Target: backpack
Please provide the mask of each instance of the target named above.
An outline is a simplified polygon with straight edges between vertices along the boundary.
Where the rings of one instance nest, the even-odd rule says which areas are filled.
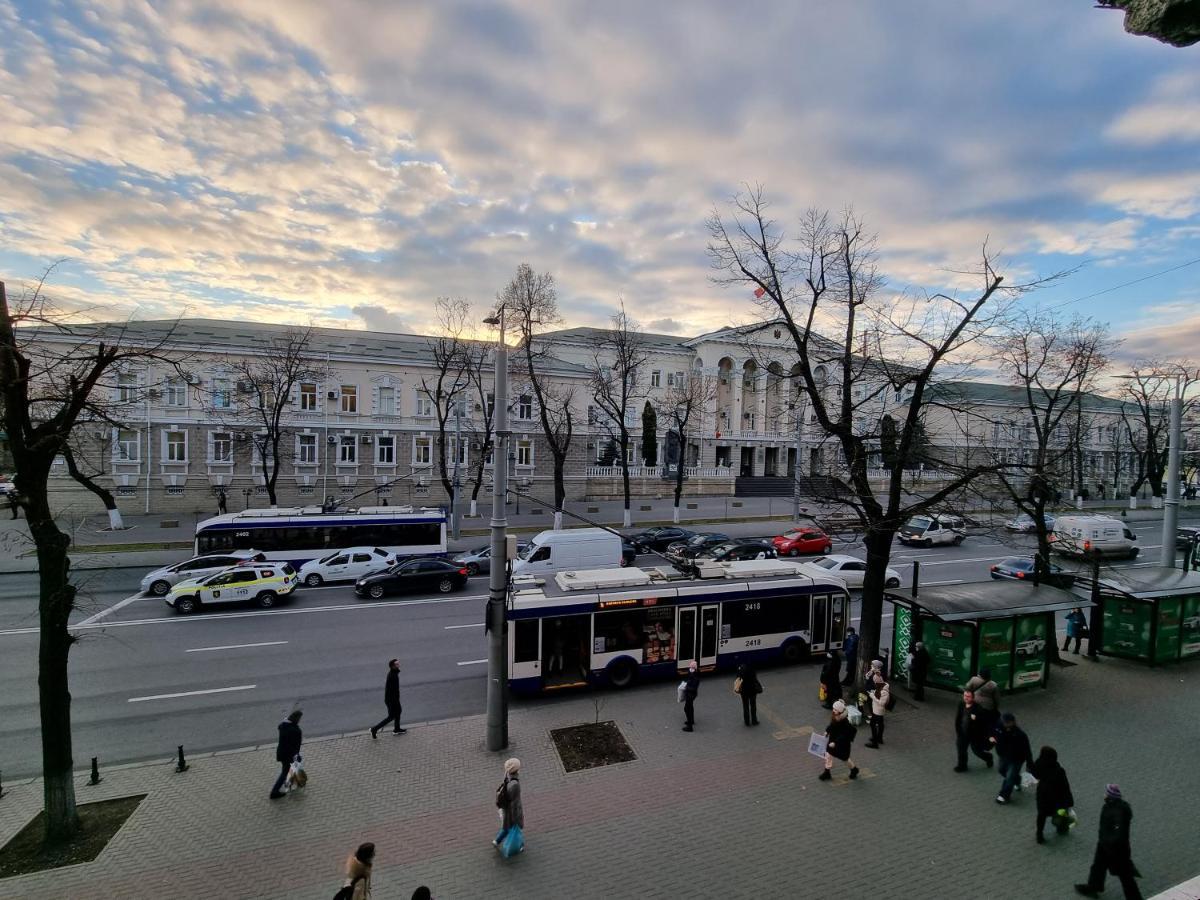
[[[495,801],[496,807],[502,809],[507,805],[507,777],[496,790]]]
[[[356,883],[364,876],[359,876],[352,879],[351,884],[342,887],[334,896],[332,900],[352,900]]]

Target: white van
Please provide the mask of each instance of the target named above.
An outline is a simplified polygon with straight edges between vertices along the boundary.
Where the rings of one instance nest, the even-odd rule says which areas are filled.
[[[936,545],[961,545],[966,535],[966,523],[961,517],[950,515],[939,515],[930,514],[912,517],[899,531],[897,536],[902,545],[928,547]]]
[[[616,567],[622,564],[622,541],[618,535],[600,528],[585,528],[559,531],[547,530],[536,535],[527,549],[512,563],[512,575],[538,575],[570,570],[581,570]]]
[[[1106,516],[1062,516],[1056,520],[1054,528],[1049,537],[1053,551],[1063,556],[1082,557],[1116,557],[1135,558],[1139,552],[1136,535],[1119,519]]]

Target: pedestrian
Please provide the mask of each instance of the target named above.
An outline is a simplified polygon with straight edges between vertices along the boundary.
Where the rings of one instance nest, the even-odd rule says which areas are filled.
[[[493,843],[498,849],[514,827],[518,829],[516,838],[519,843],[514,853],[523,852],[524,846],[523,830],[524,823],[519,774],[521,763],[518,758],[509,758],[504,764],[504,780],[497,791],[497,805],[500,810],[501,828]]]
[[[931,661],[930,655],[922,642],[917,642],[914,647],[910,669],[914,685],[913,694],[914,700],[923,702],[925,698],[924,693],[925,683]]]
[[[217,495],[218,514],[222,515],[227,513],[227,495],[223,489],[219,489]]]
[[[999,773],[1003,779],[1001,789],[995,800],[999,804],[1005,804],[1009,802],[1014,789],[1019,789],[1021,770],[1024,765],[1032,765],[1033,761],[1030,743],[1024,731],[1017,726],[1014,714],[1008,712],[1003,714],[1001,723],[995,727],[989,739],[999,758]]]
[[[1095,897],[1103,890],[1107,874],[1111,873],[1119,878],[1126,900],[1141,900],[1142,895],[1135,880],[1138,871],[1132,860],[1130,837],[1132,814],[1130,805],[1123,799],[1119,785],[1109,783],[1106,787],[1104,804],[1100,814],[1098,842],[1087,883],[1075,885],[1075,890],[1084,896]]]
[[[842,650],[845,658],[846,668],[845,678],[840,682],[844,685],[852,684],[856,675],[858,646],[860,640],[853,625],[846,628],[846,634],[843,644]]]
[[[270,799],[277,799],[286,795],[281,790],[287,778],[291,765],[300,754],[302,739],[302,732],[299,726],[303,711],[297,709],[291,712],[286,719],[279,724],[278,729],[279,735],[276,753],[276,761],[281,764],[281,770],[270,794]]]
[[[955,726],[956,734],[957,763],[954,772],[967,772],[967,749],[970,748],[973,754],[985,761],[988,768],[992,768],[994,761],[991,753],[987,751],[988,728],[987,724],[989,720],[975,701],[973,692],[964,690],[956,711]]]
[[[11,514],[11,518],[15,520],[19,518],[19,497],[15,488],[8,491],[7,498]]]
[[[820,674],[820,683],[823,687],[822,705],[827,709],[832,709],[835,702],[842,698],[841,683],[841,662],[839,653],[835,648],[826,652],[826,658]]]
[[[891,705],[890,687],[884,679],[880,671],[872,676],[873,680],[868,692],[871,708],[870,728],[871,732],[871,739],[864,745],[869,748],[876,749],[882,745],[885,725],[885,717]]]
[[[758,725],[756,702],[757,695],[763,691],[762,686],[752,663],[742,663],[738,669],[738,678],[737,691],[741,697],[745,727]]]
[[[388,670],[385,680],[384,700],[388,715],[380,722],[370,729],[372,738],[377,740],[377,734],[388,722],[394,722],[393,734],[398,735],[406,733],[406,729],[402,728],[400,724],[402,706],[400,701],[399,678],[400,665],[398,659],[394,658],[388,662]]]
[[[368,900],[371,896],[371,874],[375,852],[375,843],[368,842],[360,845],[354,853],[349,856],[346,865],[345,883],[339,892],[335,895],[334,900]]]
[[[1045,842],[1043,831],[1045,823],[1048,818],[1054,819],[1057,833],[1063,835],[1069,831],[1069,824],[1064,815],[1073,807],[1074,802],[1066,772],[1058,761],[1058,754],[1053,747],[1043,746],[1040,750],[1038,757],[1029,767],[1029,771],[1037,780],[1036,796],[1037,814],[1036,837],[1037,843],[1041,844]]]
[[[971,678],[963,688],[973,692],[976,704],[987,718],[987,731],[988,735],[1000,722],[1000,710],[999,705],[1000,693],[998,685],[991,677],[990,667],[980,667],[979,673]]]
[[[860,771],[850,756],[857,729],[848,721],[845,702],[840,699],[832,705],[832,717],[825,731],[827,741],[824,768],[818,780],[831,781],[834,758],[844,761],[849,767],[849,779],[856,779]]]
[[[415,889],[411,896],[411,900],[434,900],[430,890],[427,886],[420,886]]]
[[[699,680],[697,663],[693,660],[689,663],[688,674],[684,683],[684,702],[685,724],[681,730],[691,733],[694,729],[694,701],[698,693]]]
[[[1066,637],[1061,651],[1066,652],[1072,639],[1075,643],[1074,654],[1079,655],[1082,638],[1087,635],[1087,620],[1080,607],[1075,607],[1068,615],[1066,619]]]

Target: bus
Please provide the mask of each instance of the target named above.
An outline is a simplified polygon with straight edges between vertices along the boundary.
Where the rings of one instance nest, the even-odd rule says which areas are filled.
[[[445,514],[441,509],[381,506],[330,511],[314,506],[300,508],[251,509],[236,513],[220,515],[199,522],[196,527],[195,552],[197,556],[239,550],[259,550],[272,560],[289,561],[297,569],[307,561],[321,558],[334,551],[357,546],[376,546],[400,556],[443,556],[447,555]]]
[[[601,569],[558,573],[551,581],[515,579],[508,610],[508,684],[513,693],[536,694],[572,687],[601,686],[626,687],[639,680],[676,676],[694,660],[701,671],[732,669],[742,662],[802,661],[842,646],[851,602],[844,581],[809,563],[768,559],[721,563],[702,567],[696,576],[688,576],[669,567]]]

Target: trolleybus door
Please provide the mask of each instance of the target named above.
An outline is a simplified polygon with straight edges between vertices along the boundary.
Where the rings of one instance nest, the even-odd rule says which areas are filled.
[[[700,607],[678,607],[677,631],[678,663],[681,668],[693,659],[702,667],[715,665],[719,640],[718,615],[719,608],[716,604]]]
[[[825,595],[817,595],[812,597],[812,639],[811,650],[814,652],[826,650],[829,639],[829,597]]]
[[[537,619],[518,619],[510,622],[509,637],[510,678],[515,680],[542,676],[540,654],[541,645],[540,634],[541,621]]]

